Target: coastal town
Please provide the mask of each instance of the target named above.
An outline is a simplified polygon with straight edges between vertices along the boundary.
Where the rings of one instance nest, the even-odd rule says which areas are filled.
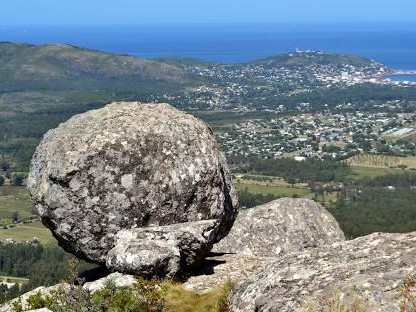
[[[183,65],[187,71],[207,82],[196,87],[191,87],[179,94],[167,94],[155,100],[164,101],[169,101],[185,109],[223,110],[236,109],[242,111],[259,110],[274,107],[279,107],[279,101],[281,97],[293,97],[297,95],[307,94],[313,91],[335,88],[345,88],[357,85],[368,84],[406,86],[414,84],[408,81],[394,81],[388,76],[396,73],[384,65],[374,61],[352,56],[345,56],[323,52],[305,51],[296,51],[290,53],[254,62],[243,64],[234,64],[200,63]],[[404,74],[401,70],[398,74]]]
[[[246,64],[213,64],[209,63],[187,64],[184,68],[199,77],[203,77],[207,83],[194,88],[190,88],[178,95],[165,95],[160,101],[167,100],[191,112],[196,110],[217,112],[262,113],[260,118],[255,117],[214,129],[229,161],[244,159],[261,159],[292,158],[299,160],[310,158],[341,160],[360,153],[367,153],[398,156],[415,155],[416,127],[415,101],[407,100],[404,92],[395,99],[391,91],[413,92],[415,83],[410,81],[396,81],[390,77],[397,75],[412,75],[412,71],[391,70],[386,66],[377,62],[354,56],[347,56],[316,51],[296,51]],[[383,93],[387,96],[377,96]]]
[[[334,114],[330,112],[314,114],[304,113],[292,116],[275,117],[268,119],[244,121],[234,126],[231,130],[218,132],[217,135],[224,151],[229,159],[253,158],[268,159],[289,157],[298,160],[302,160],[306,158],[317,158],[341,160],[362,152],[377,154],[383,154],[403,156],[408,155],[414,155],[416,146],[413,139],[416,135],[416,113],[397,113],[399,114],[357,112],[340,114]]]

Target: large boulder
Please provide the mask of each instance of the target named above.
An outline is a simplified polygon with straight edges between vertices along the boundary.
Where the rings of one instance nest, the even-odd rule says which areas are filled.
[[[63,248],[81,258],[100,264],[107,264],[110,269],[153,276],[173,276],[199,263],[209,251],[213,245],[227,235],[235,219],[237,202],[234,187],[224,158],[209,127],[201,121],[166,104],[121,103],[109,104],[104,108],[77,115],[46,134],[37,149],[32,160],[28,183],[28,188],[42,221],[51,231]],[[143,260],[149,257],[155,262],[153,268]],[[174,234],[171,233],[172,225],[176,225]],[[120,254],[124,249],[129,256]]]
[[[399,304],[406,305],[411,305],[412,299],[416,298],[414,273],[416,269],[416,232],[406,234],[388,234],[377,233],[349,241],[335,243],[328,247],[312,248],[280,257],[260,271],[237,285],[231,294],[230,301],[232,312],[273,311],[279,312],[300,311],[368,311],[379,311],[384,312],[399,311]],[[408,287],[403,287],[405,279]],[[402,311],[412,311],[406,309]]]
[[[249,209],[240,210],[236,220],[228,236],[214,246],[212,254],[206,260],[195,276],[190,277],[184,285],[187,289],[198,292],[205,292],[214,290],[229,280],[236,282],[243,280],[256,273],[269,263],[286,254],[300,251],[306,248],[312,248],[330,245],[335,242],[345,241],[344,235],[336,221],[328,211],[313,201],[308,199],[283,198]]]
[[[214,246],[214,251],[225,253],[235,253],[246,256],[269,257],[279,256],[306,248],[324,246],[339,241],[345,240],[344,235],[337,222],[329,212],[312,200],[302,198],[298,199],[288,198],[283,198],[249,209],[241,210],[228,236]]]

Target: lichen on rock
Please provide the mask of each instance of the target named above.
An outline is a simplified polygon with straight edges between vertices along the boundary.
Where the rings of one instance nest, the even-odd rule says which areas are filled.
[[[359,300],[362,307],[359,311],[376,312],[399,311],[400,294],[399,290],[405,278],[415,274],[416,266],[416,232],[405,234],[376,233],[349,241],[334,243],[325,247],[307,249],[277,258],[255,274],[237,285],[230,298],[231,312],[273,311],[280,312],[298,311],[310,303],[315,307],[312,311],[327,311],[329,300],[334,299],[343,307],[353,306],[355,301]],[[335,294],[338,298],[332,298]]]
[[[42,221],[52,232],[63,248],[81,258],[101,264],[111,265],[107,255],[115,247],[119,231],[168,226],[175,224],[187,224],[185,233],[189,234],[193,224],[201,231],[200,221],[210,220],[208,228],[215,224],[215,232],[191,246],[193,257],[184,254],[186,242],[181,242],[182,235],[177,234],[164,250],[167,258],[179,251],[180,265],[167,275],[176,275],[187,266],[191,267],[207,254],[214,244],[227,235],[237,214],[237,201],[233,183],[224,158],[209,127],[201,121],[166,104],[119,103],[111,103],[103,108],[77,115],[47,133],[38,147],[32,160],[28,183],[28,188]],[[117,270],[123,272],[123,266],[118,261]],[[157,274],[163,270],[148,273]],[[152,243],[161,243],[151,239]]]
[[[234,224],[232,229],[227,237],[214,246],[214,251],[219,252],[237,253],[242,256],[273,257],[309,248],[324,246],[336,242],[345,240],[344,235],[339,225],[332,215],[324,208],[315,202],[309,199],[303,198],[296,199],[292,198],[281,198],[253,208],[241,210]]]

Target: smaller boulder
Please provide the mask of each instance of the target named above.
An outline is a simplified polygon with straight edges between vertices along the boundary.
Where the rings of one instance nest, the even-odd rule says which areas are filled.
[[[329,212],[312,200],[301,198],[297,199],[289,198],[283,198],[249,209],[241,210],[228,236],[214,246],[213,252],[234,253],[247,256],[272,257],[289,253],[311,247],[315,247],[327,245],[332,243],[345,240],[344,235],[337,222]]]
[[[104,289],[108,282],[112,282],[117,288],[126,288],[134,286],[137,282],[137,280],[134,276],[120,273],[118,272],[114,272],[116,273],[112,273],[107,276],[94,281],[85,283],[82,287],[92,293],[94,293],[97,291]]]
[[[209,249],[212,241],[216,236],[218,231],[218,220],[205,220],[203,221],[190,222],[165,226],[157,226],[145,228],[136,228],[120,231],[116,236],[115,247],[108,252],[106,265],[113,270],[148,277],[162,277],[171,278],[176,277],[181,267],[200,264],[205,257],[198,251]]]

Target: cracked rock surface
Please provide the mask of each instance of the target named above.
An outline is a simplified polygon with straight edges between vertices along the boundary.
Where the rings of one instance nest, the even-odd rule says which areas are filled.
[[[338,223],[328,211],[315,202],[309,199],[303,198],[296,199],[292,198],[281,198],[253,208],[241,210],[228,236],[214,246],[213,251],[225,253],[236,253],[243,256],[271,257],[278,256],[308,248],[323,246],[339,241],[345,240],[344,235]]]
[[[148,267],[144,269],[149,276],[163,274],[174,276],[184,269],[194,266],[207,254],[214,244],[227,235],[237,214],[237,201],[233,183],[224,158],[209,127],[201,121],[166,104],[150,104],[117,102],[103,108],[77,115],[47,133],[38,147],[32,159],[28,182],[28,188],[42,221],[52,232],[62,247],[77,256],[99,264],[107,264],[111,270],[113,263],[118,271],[133,273],[133,269],[142,272],[138,267],[141,249],[144,257],[148,257],[148,250],[157,246],[159,255],[152,255],[158,264],[156,271]],[[125,250],[129,255],[135,250],[135,257],[113,258],[114,250]],[[168,237],[160,233],[171,231],[168,227],[176,224],[186,224],[177,228],[175,234]],[[132,246],[125,246],[127,242],[121,242],[124,234]]]
[[[196,275],[189,278],[185,284],[185,288],[198,292],[204,292],[211,291],[222,285],[229,280],[236,282],[243,280],[256,273],[269,263],[284,255],[310,248],[321,247],[346,240],[337,222],[328,211],[314,201],[306,199],[282,198],[265,204],[248,209],[240,210],[230,234],[213,247],[213,252]]]
[[[261,270],[236,286],[230,297],[231,311],[236,312],[263,311],[268,312],[311,311],[306,308],[311,304],[316,308],[312,311],[327,311],[328,303],[332,300],[337,300],[346,307],[352,307],[354,302],[358,303],[362,311],[379,311],[384,312],[399,311],[399,303],[402,298],[398,292],[405,278],[410,275],[414,275],[416,268],[416,232],[405,234],[398,234],[376,233],[349,241],[336,243],[326,247],[307,249],[280,257],[267,265]]]

